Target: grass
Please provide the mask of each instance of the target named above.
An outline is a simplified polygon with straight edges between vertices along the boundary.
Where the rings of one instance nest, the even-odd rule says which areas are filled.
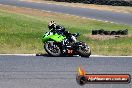
[[[44,30],[43,29],[46,24],[39,20],[31,18],[32,17],[28,17],[23,15],[14,14],[3,11],[0,11],[0,36],[1,34],[0,39],[0,53],[33,53],[37,52],[42,51],[43,45],[42,47],[41,40],[42,39],[40,39]]]
[[[84,35],[89,34],[91,34],[91,30],[94,29],[98,29],[103,28],[107,30],[112,30],[125,29],[127,28],[129,32],[129,34],[132,34],[132,26],[123,25],[117,24],[107,23],[103,22],[95,21],[89,19],[85,19],[78,17],[73,16],[69,16],[62,14],[56,14],[32,10],[32,16],[31,13],[27,13],[29,9],[24,9],[20,8],[12,7],[12,9],[19,9],[19,12],[15,11],[17,10],[12,10],[12,11],[8,8],[5,9],[5,7],[1,7],[0,12],[0,42],[0,53],[33,53],[44,52],[43,48],[43,44],[41,40],[41,38],[44,32],[48,31],[47,25],[50,20],[53,20],[62,25],[66,27],[70,32],[75,33],[73,32],[78,32],[82,34],[78,39],[79,40],[84,41],[89,44],[92,50],[92,54],[107,55],[132,55],[132,48],[131,50],[132,42],[132,37],[127,37],[114,39],[102,40],[93,39],[85,37]],[[45,16],[44,15],[44,14],[49,14]],[[22,12],[20,11],[23,10]],[[25,11],[26,13],[23,12]],[[38,13],[38,17],[37,15]]]

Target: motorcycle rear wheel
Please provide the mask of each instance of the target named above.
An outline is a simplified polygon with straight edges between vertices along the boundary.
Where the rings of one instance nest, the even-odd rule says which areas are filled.
[[[84,47],[79,47],[78,51],[81,56],[84,57],[89,57],[91,54],[91,49],[90,48],[86,49],[82,48]],[[86,47],[88,47],[87,45]]]

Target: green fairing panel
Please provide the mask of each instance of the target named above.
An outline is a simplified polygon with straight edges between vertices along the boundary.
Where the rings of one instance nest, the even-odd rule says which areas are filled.
[[[60,42],[66,38],[67,37],[61,36],[63,35],[58,35],[57,33],[53,35],[52,32],[50,35],[46,35],[48,34],[43,35],[43,37],[42,41],[45,42],[51,40],[58,42]]]

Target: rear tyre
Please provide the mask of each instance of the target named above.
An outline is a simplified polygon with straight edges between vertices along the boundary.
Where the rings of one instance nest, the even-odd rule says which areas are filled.
[[[89,57],[91,55],[91,51],[90,47],[89,47],[87,45],[79,47],[79,50],[78,51],[82,57]]]
[[[57,56],[61,56],[61,51],[59,46],[55,44],[54,43],[53,41],[49,41],[44,44],[44,48],[47,53],[52,56],[59,57]]]

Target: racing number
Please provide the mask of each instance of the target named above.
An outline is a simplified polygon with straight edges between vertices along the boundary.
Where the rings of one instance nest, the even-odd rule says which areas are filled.
[[[73,52],[73,50],[68,50],[68,53],[72,54]]]

